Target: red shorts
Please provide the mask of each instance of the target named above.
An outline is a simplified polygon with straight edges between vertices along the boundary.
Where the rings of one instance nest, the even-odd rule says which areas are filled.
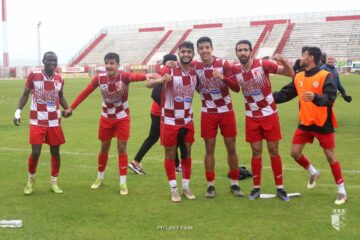
[[[218,113],[212,113],[202,112],[201,115],[201,137],[207,139],[215,138],[217,134],[218,127],[220,128],[221,132],[221,134],[225,137],[236,137],[237,133],[237,131],[235,115],[234,111],[228,111],[230,112]]]
[[[298,128],[297,128],[294,134],[293,141],[292,139],[292,144],[300,144],[313,143],[315,137],[317,138],[319,142],[321,147],[325,149],[330,149],[335,148],[335,137],[334,133],[319,133],[312,131],[305,131]]]
[[[280,124],[279,120],[278,113],[276,113],[269,116],[254,118],[256,117],[246,117],[245,130],[246,128],[246,141],[249,142],[258,142],[262,140],[262,139],[266,139],[268,141],[279,141],[282,137],[280,128]]]
[[[130,131],[130,119],[128,115],[127,117],[120,119],[111,119],[101,116],[99,127],[98,138],[103,141],[107,141],[112,139],[113,137],[117,137],[117,139],[121,140],[126,141],[129,139]]]
[[[34,125],[30,125],[30,135],[29,140],[30,144],[41,144],[45,143],[51,146],[57,146],[65,143],[65,140],[63,132],[61,126],[53,127],[46,127]]]
[[[185,128],[188,130],[185,136],[184,137],[184,142],[191,143],[195,142],[194,141],[194,126],[192,121],[191,123],[182,126],[172,125],[161,123],[160,130],[160,136],[161,144],[164,146],[176,146],[177,144],[177,138],[179,131],[181,128]]]

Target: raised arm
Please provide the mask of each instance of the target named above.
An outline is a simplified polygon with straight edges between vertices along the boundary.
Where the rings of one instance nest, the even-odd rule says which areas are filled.
[[[279,54],[275,54],[274,59],[275,60],[281,64],[282,65],[279,65],[277,70],[276,73],[277,74],[285,76],[294,77],[295,73],[293,69],[293,68],[288,61],[288,59],[283,56]]]

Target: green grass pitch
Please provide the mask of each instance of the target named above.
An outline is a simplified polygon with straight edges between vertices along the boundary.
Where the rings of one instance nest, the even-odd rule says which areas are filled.
[[[349,199],[347,204],[339,207],[333,204],[337,191],[331,172],[324,155],[316,140],[313,145],[307,145],[304,152],[321,173],[318,185],[314,190],[306,190],[308,174],[293,161],[289,154],[292,136],[297,124],[298,103],[296,99],[289,103],[278,105],[283,137],[280,143],[280,151],[283,161],[284,184],[288,192],[299,192],[303,195],[288,202],[281,202],[278,198],[250,201],[246,198],[236,198],[230,194],[229,181],[226,177],[227,169],[226,151],[221,137],[218,138],[216,149],[216,177],[217,197],[211,200],[203,198],[207,185],[205,180],[203,163],[204,145],[200,135],[200,99],[197,93],[193,102],[196,141],[192,149],[193,169],[191,183],[191,189],[198,198],[194,201],[184,200],[178,204],[172,203],[169,198],[169,189],[163,165],[163,148],[157,143],[143,159],[143,167],[148,174],[141,176],[128,172],[129,196],[120,196],[118,189],[119,180],[118,175],[116,146],[113,140],[103,188],[94,191],[89,188],[97,175],[97,154],[101,144],[97,138],[98,124],[101,108],[101,98],[98,89],[74,111],[72,118],[63,119],[62,123],[67,143],[61,147],[62,164],[59,179],[59,185],[64,191],[64,195],[56,195],[50,192],[49,184],[50,176],[50,157],[48,145],[44,145],[37,171],[35,190],[31,196],[24,196],[23,191],[27,178],[27,159],[30,152],[30,146],[28,142],[28,123],[29,101],[22,112],[22,124],[19,128],[12,125],[12,118],[24,86],[24,80],[8,80],[0,81],[0,219],[23,219],[24,227],[15,229],[0,228],[0,239],[155,239],[336,239],[358,239],[360,232],[360,159],[359,155],[360,137],[360,75],[344,75],[341,82],[353,98],[353,102],[349,104],[338,98],[335,107],[339,126],[336,132],[337,156],[342,164]],[[151,98],[149,89],[145,88],[145,83],[135,83],[130,85],[129,102],[131,113],[131,136],[127,146],[130,162],[149,131]],[[250,147],[244,140],[244,108],[241,94],[232,93],[238,127],[237,148],[240,164],[250,168]],[[264,150],[263,162],[262,193],[276,193],[268,154]],[[65,85],[65,96],[70,104],[75,97],[88,83],[90,79],[67,79]],[[346,226],[340,231],[335,230],[331,224],[332,209],[346,209]],[[278,90],[291,80],[287,78],[272,76],[273,90]],[[252,187],[252,180],[240,181],[241,189],[248,195]],[[182,178],[178,174],[178,182]]]

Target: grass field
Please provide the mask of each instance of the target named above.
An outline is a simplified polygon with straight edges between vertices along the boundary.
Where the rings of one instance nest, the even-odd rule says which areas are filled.
[[[185,239],[359,239],[360,233],[360,159],[359,155],[360,137],[360,75],[342,76],[343,85],[354,99],[351,105],[338,98],[335,106],[339,127],[336,131],[337,147],[337,155],[342,164],[349,200],[346,205],[339,207],[333,204],[337,193],[335,184],[323,153],[317,142],[305,148],[305,153],[322,173],[316,189],[310,191],[306,189],[308,174],[294,162],[289,155],[292,136],[297,124],[297,100],[279,106],[279,110],[283,136],[280,146],[284,170],[284,184],[288,192],[299,192],[303,195],[288,202],[282,202],[278,199],[260,199],[252,202],[246,198],[236,198],[231,195],[229,189],[229,181],[226,177],[227,169],[225,146],[219,137],[216,149],[217,198],[210,200],[203,197],[207,186],[204,175],[203,157],[204,149],[199,127],[200,99],[196,94],[193,105],[196,133],[196,141],[192,149],[193,169],[191,189],[198,198],[194,201],[183,200],[180,204],[173,204],[169,199],[169,189],[163,166],[163,149],[159,144],[155,145],[143,160],[144,170],[148,173],[142,176],[136,175],[129,171],[128,178],[129,196],[120,196],[118,190],[118,175],[115,143],[112,147],[105,178],[105,187],[95,191],[90,189],[91,184],[97,175],[97,153],[100,147],[97,136],[101,99],[99,92],[94,92],[74,113],[72,117],[62,122],[67,143],[61,147],[62,163],[59,179],[59,184],[65,192],[62,196],[53,194],[49,191],[50,169],[49,147],[44,145],[37,172],[35,191],[31,196],[24,196],[23,191],[27,178],[27,159],[30,152],[28,141],[28,116],[29,102],[24,108],[21,127],[13,127],[12,120],[19,97],[23,89],[24,81],[8,80],[0,81],[0,219],[22,219],[24,224],[23,228],[14,229],[0,228],[0,239]],[[133,158],[143,140],[147,136],[150,122],[149,111],[151,103],[150,92],[142,83],[133,83],[130,88],[129,101],[131,112],[131,135],[128,145],[129,161]],[[237,152],[240,159],[240,164],[250,168],[250,147],[244,140],[244,108],[241,94],[232,93],[238,124]],[[263,170],[262,193],[276,193],[268,155],[265,151],[263,155]],[[65,85],[65,96],[70,104],[81,89],[85,87],[90,79],[68,79]],[[332,209],[346,209],[346,226],[340,231],[335,230],[331,224]],[[273,90],[277,89],[289,82],[287,78],[273,77]],[[247,196],[252,187],[251,179],[239,182],[242,189]]]

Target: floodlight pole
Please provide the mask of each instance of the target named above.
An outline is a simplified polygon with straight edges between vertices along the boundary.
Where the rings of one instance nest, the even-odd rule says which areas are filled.
[[[42,66],[41,65],[41,46],[40,42],[41,44],[40,39],[40,27],[42,22],[40,20],[37,24],[37,30],[38,46],[38,67]]]
[[[3,40],[3,67],[9,67],[9,61],[8,44],[7,27],[7,17],[6,4],[6,0],[2,0],[2,22]]]

